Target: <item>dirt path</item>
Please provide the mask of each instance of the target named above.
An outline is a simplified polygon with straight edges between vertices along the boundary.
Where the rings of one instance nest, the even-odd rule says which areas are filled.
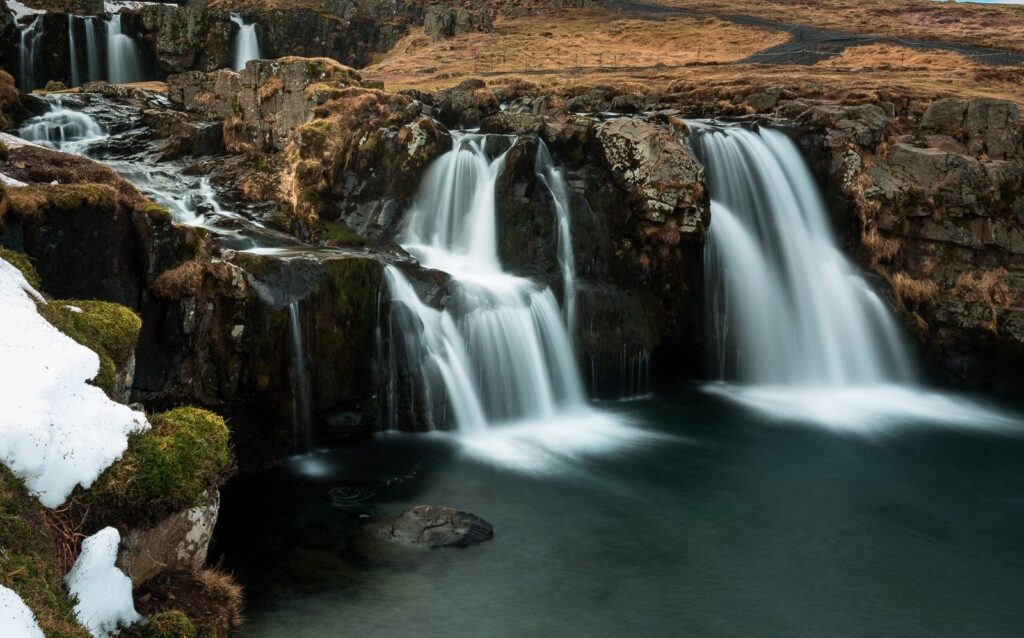
[[[987,64],[1002,66],[1024,64],[1024,53],[1011,52],[985,47],[969,46],[915,39],[907,39],[889,36],[868,36],[739,14],[712,12],[643,3],[626,0],[608,0],[605,5],[609,8],[647,16],[666,15],[680,15],[703,18],[712,17],[746,26],[772,29],[791,32],[792,36],[788,42],[759,52],[737,62],[740,63],[787,64],[811,65],[838,55],[849,47],[872,44],[885,44],[908,47],[920,50],[935,50],[952,51],[971,58],[976,58]]]

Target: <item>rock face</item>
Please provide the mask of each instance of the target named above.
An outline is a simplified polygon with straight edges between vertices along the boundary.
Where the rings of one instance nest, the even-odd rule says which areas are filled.
[[[906,101],[882,105],[840,106],[810,105],[804,101],[780,102],[780,111],[795,116],[806,128],[800,143],[814,153],[820,153],[832,196],[848,207],[856,256],[886,281],[898,311],[906,317],[921,345],[946,375],[956,379],[1013,386],[1023,380],[1018,363],[1024,352],[1024,154],[1020,114],[1017,104],[989,99],[942,99],[929,103]]]
[[[452,508],[421,505],[413,508],[402,514],[390,527],[390,538],[401,543],[426,546],[431,548],[448,547],[467,547],[493,538],[493,527],[478,516]]]
[[[424,28],[427,33],[436,42],[464,33],[493,30],[493,25],[489,15],[481,11],[472,11],[465,8],[446,5],[430,5],[427,9],[424,21]]]
[[[223,13],[209,12],[204,4],[190,4],[178,6],[156,4],[142,6],[139,14],[144,32],[143,37],[151,46],[161,71],[172,73],[178,73],[192,69],[211,70],[229,66],[231,61],[232,26],[227,15]]]
[[[172,515],[152,528],[131,530],[123,536],[116,566],[132,579],[133,588],[138,588],[155,576],[166,571],[197,571],[205,565],[209,545],[219,512],[219,494],[215,494],[207,503]]]

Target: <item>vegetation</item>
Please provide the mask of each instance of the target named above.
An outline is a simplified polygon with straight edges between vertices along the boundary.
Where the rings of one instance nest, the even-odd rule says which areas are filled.
[[[41,280],[37,271],[27,255],[23,253],[5,248],[0,245],[0,258],[8,262],[20,271],[30,285],[38,290],[41,286]]]
[[[13,210],[22,216],[37,217],[45,208],[55,208],[61,210],[73,210],[85,207],[114,211],[117,207],[117,193],[112,187],[101,184],[61,184],[41,186],[35,185],[8,188],[8,192]]]
[[[151,617],[149,624],[138,633],[141,638],[196,638],[196,630],[188,616],[180,611],[174,610],[157,614]]]
[[[223,419],[215,414],[197,408],[183,407],[149,417],[152,430],[130,436],[128,449],[122,458],[105,472],[84,496],[89,508],[89,519],[104,524],[152,525],[172,513],[200,504],[207,494],[222,484],[234,466],[228,443],[228,430]]]
[[[112,397],[116,386],[116,372],[128,363],[134,352],[141,326],[141,319],[128,308],[115,303],[91,300],[56,300],[39,307],[39,312],[60,331],[99,355],[100,361],[100,371],[95,380],[96,384]]]
[[[15,591],[32,611],[38,624],[48,638],[90,638],[89,633],[76,622],[71,603],[63,587],[64,567],[59,559],[58,541],[49,520],[49,514],[10,471],[0,465],[0,584]]]

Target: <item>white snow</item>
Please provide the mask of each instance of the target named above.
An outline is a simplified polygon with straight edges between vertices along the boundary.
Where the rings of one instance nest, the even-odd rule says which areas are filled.
[[[6,4],[14,15],[16,21],[19,21],[23,17],[29,15],[36,15],[46,13],[46,11],[29,7],[16,0],[7,0]]]
[[[0,585],[0,635],[4,638],[44,638],[44,634],[35,622],[34,615],[21,599],[17,593]]]
[[[96,638],[106,638],[117,631],[119,627],[133,624],[142,618],[134,609],[131,580],[115,566],[120,540],[120,533],[114,527],[108,527],[83,540],[81,553],[64,580],[71,596],[77,600],[74,610],[77,619]]]
[[[99,370],[99,356],[53,328],[36,310],[36,302],[43,299],[25,280],[21,272],[0,258],[0,424],[0,461],[22,480],[45,507],[59,507],[78,483],[86,488],[126,450],[128,433],[149,428],[144,414],[112,401],[98,388],[87,383]]]

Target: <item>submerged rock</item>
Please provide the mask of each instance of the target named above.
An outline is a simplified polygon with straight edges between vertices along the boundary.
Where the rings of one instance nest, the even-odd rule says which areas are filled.
[[[407,544],[422,545],[433,548],[442,547],[464,547],[485,541],[493,538],[493,526],[476,515],[451,508],[426,505],[419,505],[405,512],[391,525],[389,535],[391,539]]]

